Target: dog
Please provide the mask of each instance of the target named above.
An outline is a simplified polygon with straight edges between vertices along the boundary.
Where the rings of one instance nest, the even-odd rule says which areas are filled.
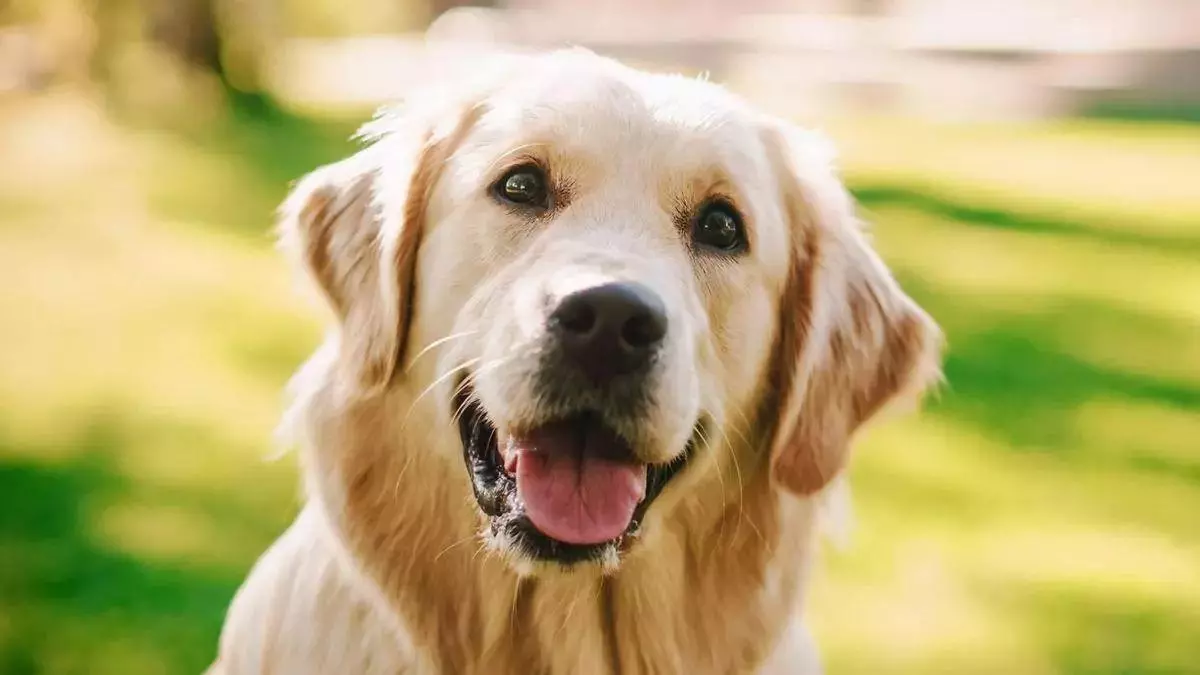
[[[940,379],[941,332],[934,320],[903,292],[870,244],[822,137],[755,110],[732,93],[704,80],[643,72],[581,49],[495,59],[470,77],[427,87],[364,126],[360,152],[302,178],[281,207],[281,243],[332,310],[332,332],[292,381],[294,400],[285,420],[300,449],[307,500],[293,524],[258,561],[231,603],[211,673],[507,674],[818,673],[822,666],[800,610],[816,547],[822,500],[841,480],[853,435],[887,405],[913,401]]]

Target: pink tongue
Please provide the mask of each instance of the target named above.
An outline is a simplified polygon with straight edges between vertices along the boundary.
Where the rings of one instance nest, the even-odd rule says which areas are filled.
[[[628,528],[635,509],[645,494],[646,470],[644,465],[607,458],[621,455],[621,441],[601,428],[574,429],[566,425],[549,425],[533,432],[526,437],[510,439],[506,452],[506,465],[515,471],[517,488],[530,520],[539,531],[559,541],[575,544],[595,544],[618,538]]]

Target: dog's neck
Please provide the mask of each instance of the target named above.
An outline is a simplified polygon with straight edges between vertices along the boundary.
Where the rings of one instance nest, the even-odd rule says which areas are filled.
[[[694,495],[674,501],[660,520],[647,522],[646,537],[613,574],[575,570],[522,577],[498,554],[482,547],[464,468],[455,461],[457,436],[411,425],[396,429],[395,405],[380,401],[343,406],[339,413],[310,424],[306,456],[311,498],[317,501],[386,609],[399,617],[432,672],[475,673],[507,672],[582,673],[743,672],[762,660],[795,616],[813,547],[814,509],[812,502],[784,496],[770,486],[764,462],[749,462],[740,469],[741,481],[717,474],[698,478]]]

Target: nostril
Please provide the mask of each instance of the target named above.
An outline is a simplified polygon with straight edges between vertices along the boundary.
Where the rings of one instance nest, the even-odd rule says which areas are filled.
[[[654,354],[667,333],[667,315],[662,302],[657,295],[645,287],[629,282],[615,282],[579,290],[560,301],[550,318],[550,326],[558,341],[557,346],[569,363],[599,384],[615,377],[649,369]]]
[[[560,327],[567,332],[579,334],[586,334],[591,332],[597,323],[597,312],[590,302],[577,300],[565,303],[555,313],[554,317]]]
[[[665,334],[665,323],[654,313],[642,313],[629,318],[622,327],[621,338],[629,347],[636,349],[642,349],[650,347],[662,340]]]

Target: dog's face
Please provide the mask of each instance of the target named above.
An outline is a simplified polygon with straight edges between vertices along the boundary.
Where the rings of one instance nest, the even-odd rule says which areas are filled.
[[[850,434],[903,388],[920,388],[936,369],[937,333],[932,323],[896,286],[864,240],[850,213],[849,201],[813,138],[754,112],[726,92],[705,82],[640,73],[581,51],[517,59],[486,78],[420,111],[374,123],[374,143],[355,158],[316,173],[297,189],[289,205],[290,236],[342,320],[341,359],[359,396],[405,388],[428,422],[454,435],[488,543],[516,560],[615,563],[636,540],[660,499],[696,463],[726,467],[740,455],[752,467],[770,465],[781,487],[804,495],[818,490],[842,467]]]
[[[418,313],[418,344],[456,335],[440,351],[435,373],[448,375],[439,392],[447,418],[457,416],[474,492],[498,546],[560,561],[603,558],[633,541],[647,510],[706,438],[717,437],[728,416],[743,413],[769,348],[778,281],[786,274],[788,238],[759,131],[748,115],[715,88],[695,81],[639,77],[598,59],[573,56],[534,63],[521,79],[492,93],[449,161],[431,200],[429,225],[422,247],[418,307],[444,303],[455,311]]]

